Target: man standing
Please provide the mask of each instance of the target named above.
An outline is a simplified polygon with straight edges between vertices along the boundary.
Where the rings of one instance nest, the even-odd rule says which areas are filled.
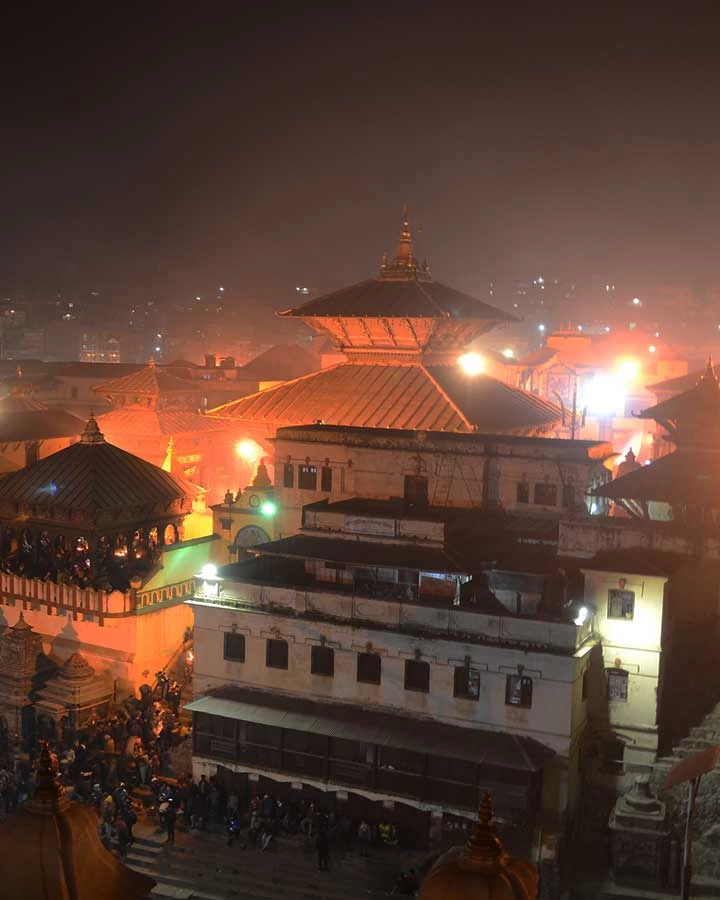
[[[328,837],[325,828],[319,828],[316,838],[316,845],[318,864],[318,869],[321,871],[327,871],[328,867],[329,847]]]
[[[168,802],[168,806],[165,816],[167,832],[167,843],[174,845],[175,835],[176,812],[174,803],[171,798]]]

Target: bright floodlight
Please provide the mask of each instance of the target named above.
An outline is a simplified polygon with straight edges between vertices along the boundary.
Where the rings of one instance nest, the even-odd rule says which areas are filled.
[[[542,323],[537,326],[538,327],[538,331],[543,332],[547,331],[546,330],[546,328],[545,324],[542,324]]]
[[[514,352],[512,348],[505,348],[502,352],[503,357],[510,359],[514,357]]]
[[[260,511],[262,515],[267,516],[272,516],[276,514],[277,510],[277,505],[272,501],[267,500],[262,503],[260,507]]]
[[[464,373],[471,376],[483,373],[485,369],[485,363],[482,357],[476,353],[470,352],[459,357],[457,361]]]
[[[589,414],[600,417],[607,417],[623,414],[625,405],[625,393],[622,379],[608,375],[596,375],[583,389],[582,405],[587,407]]]
[[[239,441],[235,448],[238,456],[247,461],[250,462],[257,460],[260,456],[259,447],[254,441],[247,439]]]
[[[211,563],[207,563],[202,566],[201,573],[203,577],[207,579],[211,579],[217,577],[217,573],[218,571],[217,566]]]
[[[655,353],[657,348],[656,347],[655,345],[651,345],[648,347],[648,351],[651,353]]]
[[[637,377],[639,373],[639,366],[636,360],[629,359],[621,361],[618,367],[618,373],[623,380],[631,380]]]
[[[635,306],[637,306],[641,305],[641,301],[640,298],[636,297],[635,296],[632,300],[632,304]]]

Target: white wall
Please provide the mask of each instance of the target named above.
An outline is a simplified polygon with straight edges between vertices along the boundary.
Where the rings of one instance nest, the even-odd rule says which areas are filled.
[[[606,700],[606,710],[610,726],[625,743],[624,761],[629,764],[651,765],[657,752],[657,701],[662,649],[661,643],[663,619],[665,576],[637,575],[627,572],[604,572],[584,570],[585,585],[584,598],[596,608],[595,627],[602,640],[603,664],[606,671],[617,667],[628,672],[628,701]],[[632,591],[635,595],[633,619],[608,618],[608,592],[613,589]]]

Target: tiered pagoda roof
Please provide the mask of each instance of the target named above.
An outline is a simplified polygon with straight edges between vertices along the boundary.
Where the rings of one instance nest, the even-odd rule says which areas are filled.
[[[664,427],[673,441],[679,446],[717,448],[720,437],[720,385],[711,359],[705,371],[692,387],[642,411],[638,417],[654,420]]]
[[[515,321],[513,316],[433,280],[427,263],[420,264],[414,256],[406,212],[400,242],[391,263],[384,257],[377,277],[310,301],[299,308],[283,311],[280,316],[303,318],[312,328],[329,334],[349,361],[281,384],[216,408],[212,414],[270,426],[322,422],[328,424],[400,429],[534,433],[543,432],[561,422],[562,411],[553,404],[484,374],[467,374],[458,365],[458,357],[468,343],[499,323]]]
[[[194,392],[193,386],[183,379],[164,371],[156,366],[152,359],[149,364],[140,370],[116,379],[101,383],[92,389],[99,394],[112,398],[118,396],[147,399],[169,394],[186,394]]]

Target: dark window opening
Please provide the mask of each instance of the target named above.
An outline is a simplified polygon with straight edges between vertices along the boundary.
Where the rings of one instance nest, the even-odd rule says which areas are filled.
[[[606,670],[607,678],[607,699],[610,701],[627,702],[628,698],[629,682],[629,675],[627,671],[620,669],[611,669]]]
[[[608,590],[608,606],[607,617],[610,618],[632,620],[634,616],[635,593],[632,591],[613,589]]]
[[[224,659],[241,662],[245,661],[245,635],[230,632],[224,634]]]
[[[323,466],[321,470],[321,490],[324,492],[332,492],[333,471],[331,467],[327,466]]]
[[[506,681],[506,705],[514,706],[522,708],[531,708],[532,704],[532,697],[533,683],[531,677],[516,675],[508,675]]]
[[[373,653],[359,653],[357,657],[357,681],[362,683],[377,684],[381,684],[381,657]]]
[[[583,672],[582,679],[582,692],[581,697],[583,701],[587,699],[588,695],[589,687],[589,670],[587,669]]]
[[[530,500],[530,492],[529,483],[524,480],[517,483],[516,494],[516,502],[519,504],[528,504]]]
[[[294,485],[294,468],[292,463],[284,463],[283,486],[287,488],[292,488]]]
[[[455,668],[454,675],[454,696],[458,698],[477,700],[479,699],[480,685],[480,672],[467,666],[460,666]]]
[[[301,465],[298,470],[298,488],[306,490],[316,490],[317,486],[317,466]]]
[[[536,483],[534,491],[534,502],[536,505],[557,506],[557,487],[555,484],[543,483]]]
[[[311,649],[311,674],[314,674],[333,677],[334,673],[334,653],[333,649],[323,646],[313,646]]]
[[[266,649],[266,666],[269,667],[283,669],[288,669],[288,644],[286,641],[277,639],[268,639]]]
[[[405,664],[405,674],[404,685],[406,690],[411,690],[425,692],[429,692],[430,680],[430,667],[429,663],[419,660],[407,660]]]
[[[562,498],[563,496],[562,504],[564,508],[573,510],[576,504],[575,491],[575,486],[572,484],[565,484],[563,487]]]
[[[406,475],[404,479],[404,499],[409,506],[425,507],[429,504],[428,485],[428,481],[427,477]]]

